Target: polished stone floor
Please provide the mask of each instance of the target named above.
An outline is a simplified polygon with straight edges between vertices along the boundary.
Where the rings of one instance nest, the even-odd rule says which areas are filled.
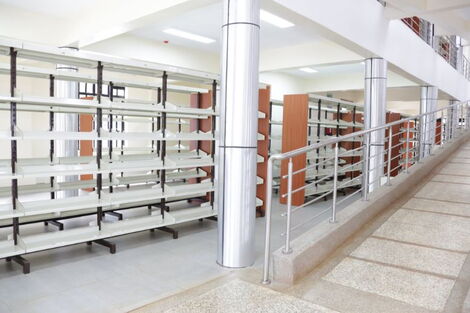
[[[470,312],[470,163],[470,144],[465,144],[446,163],[435,169],[434,173],[413,190],[410,199],[400,199],[336,251],[332,256],[311,273],[291,287],[272,285],[268,288],[259,283],[259,272],[220,279],[173,297],[143,307],[134,313],[181,313],[256,312],[381,313],[430,313],[434,312],[453,313]]]

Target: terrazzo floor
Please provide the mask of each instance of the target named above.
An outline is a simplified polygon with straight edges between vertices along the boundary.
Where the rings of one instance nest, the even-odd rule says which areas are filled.
[[[434,173],[413,190],[409,199],[401,199],[364,228],[335,252],[328,260],[292,287],[272,285],[269,289],[259,283],[259,271],[214,281],[186,293],[151,304],[139,309],[134,313],[154,313],[158,312],[173,313],[263,312],[370,313],[430,313],[434,312],[453,313],[470,312],[470,163],[470,143],[466,143],[446,162],[434,170]]]

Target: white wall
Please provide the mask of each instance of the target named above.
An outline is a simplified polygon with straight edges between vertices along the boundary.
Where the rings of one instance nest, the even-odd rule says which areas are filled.
[[[299,78],[293,76],[288,74],[273,72],[264,72],[260,74],[260,82],[267,84],[271,86],[271,99],[279,100],[283,100],[284,95],[290,94],[294,94],[307,93],[308,91],[305,86],[306,80]]]
[[[209,72],[218,73],[220,70],[219,66],[220,62],[218,54],[189,49],[169,44],[158,43],[154,41],[130,35],[122,35],[86,47],[87,50],[114,55],[130,58],[143,60],[171,65]]]

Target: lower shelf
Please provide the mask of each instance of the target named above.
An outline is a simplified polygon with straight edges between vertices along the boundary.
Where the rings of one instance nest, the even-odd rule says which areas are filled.
[[[187,222],[194,221],[204,218],[216,216],[218,212],[208,203],[204,203],[199,206],[182,209],[176,209],[170,212],[165,212],[163,217],[160,213],[144,216],[136,217],[114,222],[103,222],[101,231],[98,226],[92,224],[89,226],[25,236],[18,236],[18,245],[14,245],[13,240],[9,239],[5,241],[0,242],[0,258],[36,252],[56,248],[123,235]]]

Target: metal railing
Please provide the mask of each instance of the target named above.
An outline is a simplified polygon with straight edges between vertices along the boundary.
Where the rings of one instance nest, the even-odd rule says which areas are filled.
[[[411,17],[403,18],[402,21],[412,30],[424,41],[428,44],[432,46],[433,42],[433,24],[421,18],[414,16],[416,17]]]
[[[453,37],[456,36],[434,36],[433,46],[435,51],[441,56],[453,67],[459,71],[459,64],[458,60],[459,58],[460,48],[457,46],[456,41]]]
[[[409,28],[429,45],[443,58],[453,67],[461,73],[463,74],[466,79],[470,80],[470,72],[468,59],[464,56],[460,41],[457,36],[434,36],[434,24],[416,16],[401,19]]]
[[[263,278],[265,284],[270,283],[271,237],[271,226],[273,195],[273,166],[275,162],[287,162],[287,174],[281,174],[281,189],[279,193],[279,200],[286,201],[285,211],[280,214],[285,220],[285,231],[280,234],[284,239],[283,253],[288,254],[292,252],[291,242],[293,233],[303,228],[307,231],[311,223],[328,213],[330,223],[337,223],[338,206],[352,200],[355,195],[361,194],[362,201],[367,201],[370,194],[381,188],[386,188],[393,183],[393,178],[401,173],[408,173],[409,168],[431,155],[451,140],[469,129],[469,116],[468,102],[461,102],[434,111],[403,119],[377,127],[326,140],[309,146],[281,154],[275,154],[269,158],[266,195],[266,230]],[[329,196],[333,197],[331,205],[326,209],[307,218],[303,216],[300,223],[294,224],[294,215],[303,210],[312,209],[312,205]],[[353,192],[339,200],[338,191],[355,188]],[[293,196],[300,193],[305,196],[303,202],[295,206]],[[307,160],[307,166],[298,168],[298,158],[304,156]],[[300,183],[294,184],[294,179],[298,175],[307,178]],[[350,151],[343,148],[351,141],[355,143]]]

